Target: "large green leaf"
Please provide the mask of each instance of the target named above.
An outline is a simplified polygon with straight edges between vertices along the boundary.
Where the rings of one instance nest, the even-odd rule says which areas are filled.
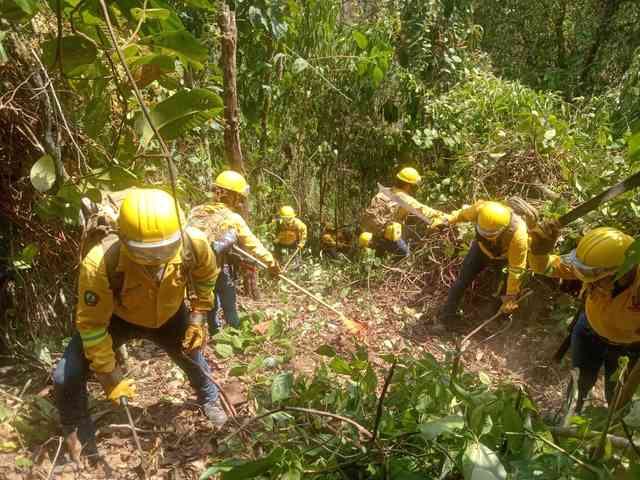
[[[428,441],[434,440],[444,432],[451,433],[455,430],[463,428],[465,423],[463,416],[453,415],[419,425],[420,431],[423,437]]]
[[[524,422],[520,415],[512,403],[507,403],[502,410],[502,424],[505,432],[514,433],[507,436],[507,443],[510,450],[513,454],[518,454],[522,448],[524,440]]]
[[[27,20],[33,16],[37,11],[41,2],[38,0],[0,0],[0,17],[12,21],[22,21]]]
[[[466,449],[463,456],[463,473],[465,480],[506,480],[507,473],[496,453],[480,442],[473,442]]]
[[[198,89],[180,91],[171,97],[155,106],[151,111],[152,120],[165,140],[175,139],[186,131],[199,126],[220,114],[224,108],[222,100],[217,94],[207,89],[200,88]],[[141,136],[141,145],[147,145],[154,135],[153,131],[140,111],[136,119],[136,127]]]
[[[222,473],[222,480],[241,480],[253,478],[266,473],[281,460],[284,454],[284,448],[278,447],[271,451],[271,452],[267,457],[254,461],[250,461],[234,467],[229,471]]]
[[[35,189],[41,192],[45,192],[52,188],[56,180],[56,172],[53,158],[49,155],[45,153],[39,160],[35,162],[30,171],[30,180]]]
[[[141,39],[141,43],[147,45],[168,50],[176,53],[185,61],[190,63],[197,68],[202,68],[203,64],[208,59],[208,50],[191,33],[186,30],[163,32],[145,37]]]
[[[273,402],[278,402],[286,399],[290,397],[292,391],[293,385],[293,376],[292,372],[285,372],[276,375],[273,377],[273,381],[271,387],[271,396]]]
[[[635,159],[640,157],[640,130],[632,135],[628,140],[629,154],[630,158]]]
[[[636,239],[627,249],[625,253],[625,259],[622,266],[619,269],[617,273],[616,278],[620,278],[627,273],[633,268],[640,263],[640,239]]]
[[[64,36],[61,40],[62,63],[63,71],[67,74],[71,74],[80,67],[93,63],[97,55],[97,50],[89,41],[79,36]],[[58,46],[58,40],[54,38],[43,43],[43,62],[50,68],[55,66]]]

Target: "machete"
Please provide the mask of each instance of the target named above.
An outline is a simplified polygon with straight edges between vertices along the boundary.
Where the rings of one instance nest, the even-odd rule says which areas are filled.
[[[640,186],[640,171],[639,171],[621,182],[613,186],[587,201],[581,204],[559,218],[558,221],[563,227],[591,212],[610,200],[628,191]]]
[[[383,193],[386,197],[393,201],[413,215],[417,217],[428,225],[432,225],[432,221],[428,218],[421,212],[417,209],[412,206],[404,200],[398,195],[394,193],[388,188],[378,183],[378,187],[379,193]]]

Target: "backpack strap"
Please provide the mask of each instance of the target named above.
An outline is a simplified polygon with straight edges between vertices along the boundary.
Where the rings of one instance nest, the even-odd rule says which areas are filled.
[[[103,259],[105,263],[106,270],[109,286],[112,291],[115,303],[120,304],[122,303],[121,295],[124,284],[124,272],[117,271],[120,257],[121,243],[116,235],[111,235],[102,240],[104,252]]]

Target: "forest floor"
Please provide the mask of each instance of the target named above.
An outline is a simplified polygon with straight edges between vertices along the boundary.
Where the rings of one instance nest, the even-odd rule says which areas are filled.
[[[216,453],[225,436],[237,429],[240,421],[255,414],[249,386],[256,380],[247,375],[234,376],[233,369],[239,365],[249,365],[259,355],[276,355],[284,351],[278,342],[268,342],[225,358],[216,353],[213,341],[207,348],[206,354],[215,376],[238,412],[238,420],[232,419],[220,433],[211,428],[195,403],[195,396],[180,370],[154,345],[145,341],[138,341],[129,346],[129,375],[135,379],[138,393],[131,409],[152,478],[181,479],[197,479],[205,468],[208,456]],[[356,285],[341,291],[335,287],[325,287],[322,296],[343,311],[350,318],[369,325],[366,341],[370,361],[382,370],[388,366],[380,354],[411,351],[416,357],[429,353],[440,360],[455,350],[455,341],[492,315],[496,301],[482,292],[481,286],[490,283],[492,272],[484,272],[465,298],[465,311],[469,312],[459,324],[442,328],[433,320],[446,292],[439,288],[402,292],[389,287],[389,282],[372,288]],[[559,411],[568,367],[552,364],[551,357],[565,334],[551,311],[557,295],[551,282],[535,279],[528,285],[535,290],[511,321],[497,320],[475,335],[462,358],[467,371],[484,372],[492,384],[507,382],[522,385],[544,416],[552,417]],[[48,479],[141,478],[140,462],[124,411],[105,401],[98,385],[90,382],[91,411],[99,428],[98,437],[102,458],[98,464],[79,467],[68,460],[57,434],[46,441],[23,446],[16,452],[0,454],[0,478],[9,480],[21,478]],[[263,334],[274,318],[286,318],[284,336],[291,340],[290,354],[278,370],[293,370],[296,375],[311,375],[322,357],[314,352],[320,345],[329,344],[338,351],[354,351],[356,343],[333,316],[281,283],[263,290],[260,301],[240,297],[241,308],[249,312],[262,311],[265,315],[254,321],[254,329]],[[4,403],[18,409],[21,399],[20,381],[13,389],[3,387]],[[52,402],[51,387],[47,386],[33,396]],[[313,275],[305,275],[307,286],[313,287]]]

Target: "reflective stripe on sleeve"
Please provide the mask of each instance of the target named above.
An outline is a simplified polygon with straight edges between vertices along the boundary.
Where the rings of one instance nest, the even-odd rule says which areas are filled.
[[[100,328],[102,329],[97,329],[86,332],[80,334],[82,341],[84,347],[92,347],[98,344],[104,340],[108,334],[106,328]]]

